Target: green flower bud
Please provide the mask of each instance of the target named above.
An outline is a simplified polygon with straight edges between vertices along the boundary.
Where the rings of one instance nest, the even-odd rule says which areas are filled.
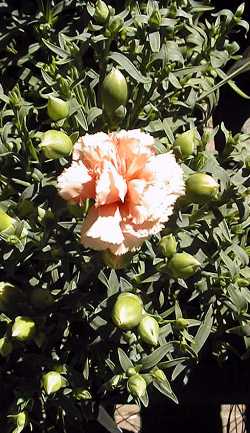
[[[23,428],[27,425],[28,421],[28,413],[25,411],[23,411],[14,416],[15,418],[16,423],[17,427]],[[20,431],[22,430],[17,430]]]
[[[15,309],[15,308],[19,303],[23,301],[23,295],[21,291],[15,286],[7,282],[0,282],[0,311],[7,311]]]
[[[49,116],[51,120],[57,121],[65,118],[68,117],[69,113],[69,104],[68,102],[56,97],[50,95],[47,106],[47,111]]]
[[[150,17],[148,22],[150,26],[155,27],[159,27],[161,23],[162,20],[160,12],[157,8],[156,10],[153,11]]]
[[[154,345],[155,347],[158,343],[159,333],[159,327],[158,323],[153,317],[149,316],[144,316],[140,322],[139,326],[138,327],[138,331],[139,335],[144,342],[150,345]]]
[[[167,265],[167,269],[170,274],[173,278],[184,278],[182,279],[188,278],[195,274],[200,267],[201,266],[200,262],[191,255],[185,252],[181,252],[183,253],[176,253],[169,261]]]
[[[102,259],[105,265],[110,267],[114,269],[119,269],[126,268],[129,264],[131,260],[132,256],[133,257],[131,253],[128,253],[123,255],[117,256],[110,252],[110,250],[106,250],[102,252]]]
[[[250,246],[246,246],[244,249],[246,253],[248,256],[249,258],[250,256]]]
[[[53,303],[53,297],[49,291],[41,288],[36,288],[31,292],[30,299],[31,302],[34,307],[41,310],[46,308],[52,305]]]
[[[217,199],[218,197],[219,186],[217,182],[210,176],[204,173],[194,173],[187,179],[186,186],[186,194],[189,199],[194,203],[202,203],[213,199]]]
[[[126,372],[127,377],[130,377],[136,375],[138,373],[134,367],[131,367],[127,369]]]
[[[177,244],[175,237],[171,234],[163,237],[159,243],[159,247],[162,255],[169,258],[173,256],[176,252]]]
[[[62,388],[63,384],[63,379],[60,373],[59,373],[55,371],[50,371],[42,376],[42,385],[46,393],[49,395],[58,391]]]
[[[188,326],[189,322],[188,320],[182,317],[177,319],[176,319],[175,323],[176,327],[182,330],[186,328]]]
[[[113,68],[111,72],[106,76],[102,84],[102,96],[103,108],[108,117],[112,118],[115,111],[121,106],[125,106],[127,102],[128,95],[128,91],[127,84],[126,80],[122,73],[117,69]]]
[[[104,24],[107,20],[109,16],[109,9],[105,2],[101,0],[97,0],[95,7],[94,18],[97,24]]]
[[[19,341],[27,341],[31,339],[34,336],[36,328],[35,322],[30,318],[25,316],[17,316],[12,327],[12,337],[18,340]]]
[[[73,397],[77,400],[88,400],[92,399],[92,396],[88,390],[82,387],[77,387],[79,388],[74,389],[72,395],[73,393]]]
[[[130,377],[129,378],[127,382],[127,387],[129,392],[135,397],[141,397],[145,394],[147,385],[145,380],[141,375],[137,374]]]
[[[4,232],[3,231],[8,229],[12,227],[15,220],[12,218],[5,212],[1,209],[0,210],[0,232]]]
[[[240,6],[239,5],[235,13],[235,18],[239,20],[235,20],[238,22],[240,21],[240,19],[242,16],[244,12],[245,8],[245,3],[241,3]]]
[[[160,368],[155,368],[155,369],[151,371],[151,373],[154,379],[159,382],[163,382],[163,381],[167,380],[167,378],[163,370],[159,369]]]
[[[196,136],[195,129],[192,129],[178,135],[174,143],[174,146],[177,151],[183,159],[185,159],[191,156],[194,152],[196,148]]]
[[[28,413],[25,411],[23,411],[19,413],[14,415],[9,415],[7,416],[11,421],[12,424],[16,426],[16,427],[13,431],[15,433],[20,433],[25,427],[28,423]],[[12,429],[10,430],[12,431]]]
[[[10,355],[13,350],[13,346],[11,341],[6,337],[2,337],[0,340],[0,354],[2,357],[6,357]]]
[[[115,389],[121,384],[123,377],[123,375],[116,375],[114,376],[113,376],[109,382],[109,387],[114,390]]]
[[[113,17],[112,17],[109,24],[108,29],[111,35],[113,36],[121,30],[123,26],[124,22],[124,20],[119,16],[115,16]]]
[[[64,132],[55,130],[49,130],[44,133],[40,146],[40,147],[45,155],[48,159],[56,159],[69,156],[72,150],[73,145],[71,140],[69,136],[67,136]]]
[[[248,287],[250,284],[250,279],[242,278],[243,277],[240,277],[236,278],[236,283],[237,283],[239,287]]]
[[[134,327],[138,326],[140,322],[142,317],[143,307],[141,299],[136,295],[127,292],[119,295],[117,299],[113,308],[112,314],[112,318],[114,323],[117,327],[125,330],[134,328]]]

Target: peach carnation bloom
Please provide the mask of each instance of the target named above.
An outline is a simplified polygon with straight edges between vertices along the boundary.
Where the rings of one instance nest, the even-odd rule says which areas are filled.
[[[58,180],[59,193],[66,200],[80,204],[87,198],[94,199],[95,203],[90,209],[83,223],[81,237],[81,242],[84,246],[97,250],[104,250],[109,249],[114,255],[120,255],[137,249],[150,236],[159,232],[173,211],[173,207],[178,197],[184,193],[184,187],[183,172],[172,153],[167,153],[156,155],[154,149],[154,140],[152,136],[139,130],[122,131],[108,134],[101,132],[92,135],[88,134],[80,138],[74,147],[72,165],[63,171]]]

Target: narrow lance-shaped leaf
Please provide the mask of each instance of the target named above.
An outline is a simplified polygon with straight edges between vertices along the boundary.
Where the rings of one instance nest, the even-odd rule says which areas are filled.
[[[151,79],[143,76],[142,74],[126,56],[120,53],[116,52],[111,52],[109,56],[110,59],[113,60],[125,69],[128,74],[137,82],[146,84],[151,82]]]
[[[118,353],[120,364],[122,368],[124,371],[125,373],[128,369],[129,368],[133,368],[133,364],[124,351],[120,348],[118,348]]]
[[[191,346],[192,349],[197,353],[199,352],[205,343],[211,332],[213,321],[213,308],[211,304],[207,312],[204,320],[200,326],[194,338],[194,340]]]

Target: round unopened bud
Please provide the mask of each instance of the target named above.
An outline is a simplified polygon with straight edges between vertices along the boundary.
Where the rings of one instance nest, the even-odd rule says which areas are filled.
[[[27,425],[28,421],[28,415],[27,411],[23,411],[19,413],[16,416],[16,423],[18,427],[25,427]],[[20,431],[22,430],[17,430]]]
[[[141,299],[137,295],[130,293],[126,292],[119,295],[117,299],[113,308],[112,314],[112,318],[115,325],[120,328],[125,330],[134,328],[140,323],[142,316],[143,307]]]
[[[19,289],[15,286],[7,282],[0,282],[0,311],[7,311],[15,309],[15,308],[19,303],[23,301],[23,295],[20,289]]]
[[[42,385],[46,393],[49,395],[58,391],[62,388],[63,384],[63,379],[60,373],[59,373],[55,371],[50,371],[42,376]]]
[[[157,8],[156,10],[153,11],[149,18],[149,20],[148,22],[150,26],[155,27],[159,27],[161,23],[162,20],[160,12]]]
[[[130,262],[132,257],[131,253],[129,253],[122,255],[114,255],[110,250],[106,250],[102,252],[102,259],[105,265],[110,267],[114,269],[120,269],[124,268],[128,266]]]
[[[189,323],[190,322],[186,319],[182,317],[181,317],[177,319],[176,319],[175,323],[176,327],[182,330],[186,328],[187,328],[187,327]]]
[[[130,377],[137,374],[138,373],[134,367],[131,367],[127,369],[126,372],[127,377]]]
[[[163,256],[170,258],[171,257],[176,253],[177,243],[175,237],[171,234],[164,236],[159,243],[159,248]]]
[[[194,152],[196,148],[196,133],[194,128],[183,133],[178,135],[174,143],[174,146],[176,150],[180,155],[183,159],[185,159],[191,156]]]
[[[145,379],[141,376],[141,375],[137,374],[130,377],[129,378],[127,382],[127,387],[129,392],[135,397],[141,397],[145,394],[147,386]]]
[[[199,261],[194,257],[186,252],[181,252],[183,253],[176,253],[169,261],[167,265],[167,269],[171,276],[171,277],[176,278],[184,278],[182,279],[188,278],[195,274],[197,272],[201,265]]]
[[[73,393],[73,397],[77,400],[88,400],[92,399],[92,395],[90,393],[87,389],[82,387],[77,387],[79,388],[74,389],[72,395]]]
[[[115,389],[121,384],[123,377],[123,375],[119,375],[121,374],[113,376],[109,382],[109,385],[111,389]]]
[[[105,2],[101,0],[97,0],[95,7],[94,18],[97,24],[105,24],[109,16],[109,9]]]
[[[6,337],[2,337],[0,340],[0,354],[2,357],[6,357],[10,355],[13,350],[13,346],[11,340],[10,340]]]
[[[50,95],[47,106],[47,111],[49,116],[51,120],[57,121],[65,118],[68,117],[69,113],[69,104],[68,102],[56,97]]]
[[[159,327],[158,323],[153,317],[149,316],[144,316],[140,322],[139,326],[138,327],[138,331],[139,335],[144,342],[150,345],[154,345],[154,346],[158,344],[159,332]]]
[[[5,212],[1,209],[0,210],[0,232],[2,232],[12,227],[15,220],[12,218]]]
[[[167,378],[163,370],[158,368],[155,368],[155,369],[151,371],[151,374],[155,380],[159,382],[163,382],[163,381],[167,380]]]
[[[52,305],[53,303],[53,297],[49,291],[41,288],[36,288],[31,292],[30,299],[31,302],[34,307],[41,310],[46,308]]]
[[[123,74],[117,69],[113,68],[109,74],[105,78],[102,84],[102,96],[103,108],[108,117],[112,118],[114,112],[119,108],[121,111],[120,106],[125,106],[127,102],[128,94],[127,82]]]
[[[246,279],[248,278],[237,277],[239,278],[236,278],[236,283],[237,283],[239,287],[248,287],[250,284],[250,278]]]
[[[190,175],[186,183],[186,194],[189,199],[194,203],[200,204],[206,202],[207,200],[218,199],[219,185],[211,176],[204,173],[195,173]]]
[[[56,159],[69,156],[72,150],[73,145],[71,140],[69,136],[64,133],[65,132],[54,130],[47,130],[43,135],[42,142],[41,140],[40,146],[45,156],[49,159]]]
[[[119,32],[122,28],[124,23],[124,20],[119,16],[113,16],[110,21],[108,26],[108,30],[110,33],[110,35],[114,35]]]
[[[36,328],[35,322],[30,318],[25,316],[17,316],[12,327],[12,334],[11,332],[12,337],[19,341],[27,341],[31,339],[34,336]]]

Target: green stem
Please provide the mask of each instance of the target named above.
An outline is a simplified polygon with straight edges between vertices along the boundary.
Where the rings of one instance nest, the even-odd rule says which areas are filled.
[[[138,92],[136,98],[133,111],[132,110],[131,116],[128,117],[127,126],[131,128],[139,113],[143,105],[143,101],[144,85],[142,82],[141,84],[139,84]],[[145,44],[142,58],[142,62],[143,68],[142,73],[146,72],[147,65],[150,58],[150,49]]]
[[[200,95],[201,96],[197,98],[196,103],[202,100],[208,96],[212,93],[213,93],[222,86],[235,77],[245,70],[249,65],[250,67],[250,60],[249,60],[241,66],[230,74],[230,75],[227,76],[211,89],[207,91]]]

